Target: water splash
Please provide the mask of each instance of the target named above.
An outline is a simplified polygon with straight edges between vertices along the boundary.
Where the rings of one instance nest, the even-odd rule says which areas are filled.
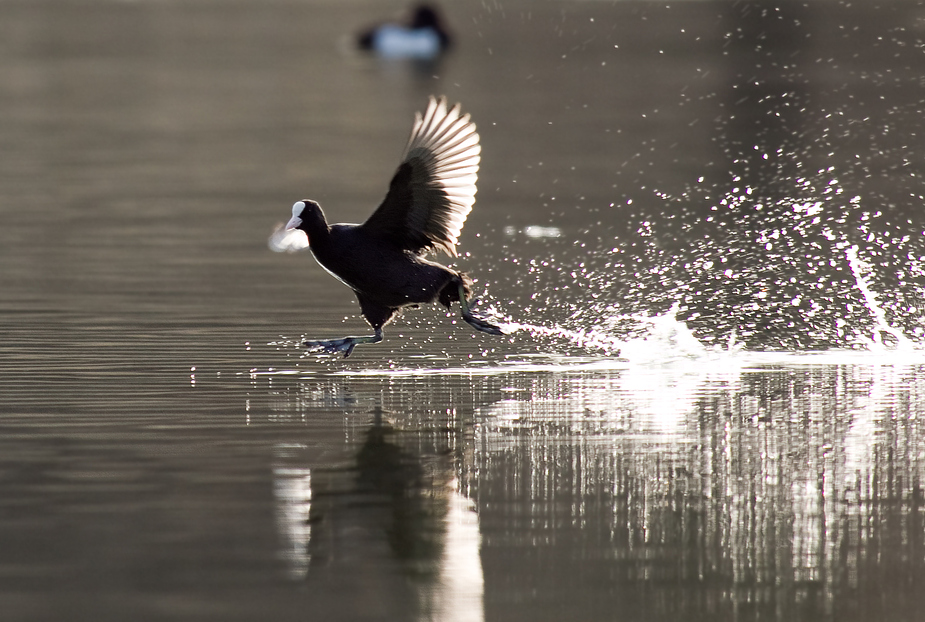
[[[631,362],[640,364],[661,363],[684,359],[691,360],[717,353],[720,349],[707,347],[693,333],[686,324],[677,317],[681,305],[675,304],[668,312],[651,316],[637,314],[623,315],[613,306],[600,315],[605,319],[592,327],[572,329],[561,325],[548,326],[517,322],[508,317],[503,317],[501,324],[503,330],[508,334],[525,333],[535,339],[543,339],[567,343],[585,350],[602,352],[607,356],[619,356]],[[740,349],[733,335],[726,344],[726,352],[735,352]]]
[[[925,263],[925,226],[910,205],[875,194],[850,168],[840,172],[830,164],[809,172],[803,165],[747,179],[733,174],[727,179],[688,186],[679,196],[648,188],[649,197],[636,197],[617,225],[609,227],[602,221],[575,238],[546,238],[527,247],[530,256],[510,259],[525,286],[513,282],[499,283],[505,292],[524,293],[530,302],[514,317],[531,317],[539,325],[520,326],[532,334],[604,351],[620,349],[626,357],[627,327],[613,325],[644,317],[675,316],[707,350],[722,349],[730,339],[739,347],[753,351],[822,351],[838,349],[921,347],[925,334],[922,312],[925,293],[920,279]]]
[[[867,275],[871,273],[872,268],[870,264],[861,259],[858,254],[858,247],[854,245],[845,250],[845,254],[857,286],[874,321],[873,331],[868,343],[864,344],[870,349],[891,349],[910,350],[914,348],[913,343],[899,330],[890,325],[886,318],[885,310],[879,304],[877,295],[872,289]],[[892,338],[891,342],[884,342],[885,335]]]
[[[499,324],[504,334],[515,334],[519,332],[524,332],[535,338],[544,338],[556,341],[564,341],[585,350],[596,350],[612,356],[619,356],[623,343],[617,338],[594,329],[570,329],[559,326],[546,326],[515,321],[509,317],[505,317]]]
[[[635,319],[645,326],[645,332],[643,336],[628,340],[623,347],[623,354],[630,360],[638,363],[682,359],[695,359],[708,354],[708,348],[694,336],[686,324],[676,318],[680,306],[676,303],[668,313],[658,315],[648,318],[634,316]]]

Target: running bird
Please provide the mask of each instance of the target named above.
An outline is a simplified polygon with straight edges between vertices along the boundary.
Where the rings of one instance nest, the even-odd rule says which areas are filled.
[[[384,200],[364,224],[328,224],[319,204],[311,200],[298,201],[293,206],[291,220],[272,235],[268,244],[274,251],[296,251],[308,246],[319,265],[355,292],[363,315],[375,331],[374,335],[303,342],[313,351],[350,355],[356,344],[381,342],[383,327],[405,307],[426,303],[440,302],[449,309],[452,302],[459,301],[463,319],[476,329],[494,335],[503,335],[501,329],[473,313],[470,276],[424,258],[426,253],[438,250],[455,257],[457,239],[475,200],[477,176],[480,159],[479,137],[469,115],[462,115],[458,104],[449,110],[444,99],[431,97],[424,116],[418,112],[402,161],[393,177]]]

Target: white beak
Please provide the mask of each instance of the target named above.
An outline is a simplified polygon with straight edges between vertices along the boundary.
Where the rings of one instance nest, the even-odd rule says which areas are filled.
[[[297,216],[293,216],[287,224],[285,228],[287,230],[293,230],[298,228],[302,224],[302,220]]]

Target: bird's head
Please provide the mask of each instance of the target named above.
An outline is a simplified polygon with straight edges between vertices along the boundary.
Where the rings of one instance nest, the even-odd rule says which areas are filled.
[[[420,4],[415,9],[411,22],[411,29],[434,28],[438,28],[441,21],[437,9],[431,5],[425,4]]]
[[[300,230],[308,234],[311,225],[317,222],[319,218],[323,221],[323,216],[320,206],[317,202],[310,200],[302,200],[296,202],[292,208],[292,216],[286,226],[286,230]]]
[[[323,213],[318,203],[310,200],[303,200],[295,203],[292,208],[292,216],[284,227],[279,226],[271,236],[268,243],[271,250],[278,252],[296,252],[308,248],[312,236],[321,236],[327,228]]]

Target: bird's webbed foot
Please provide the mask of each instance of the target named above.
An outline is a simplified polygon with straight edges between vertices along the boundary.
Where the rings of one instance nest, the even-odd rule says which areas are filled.
[[[474,308],[478,303],[478,299],[467,300],[462,286],[460,286],[459,294],[459,298],[462,311],[462,316],[464,320],[477,330],[493,335],[504,335],[505,333],[497,326],[486,319],[474,313]]]
[[[474,315],[470,314],[463,314],[463,319],[474,328],[482,332],[488,333],[488,334],[500,336],[506,334],[501,330],[502,329],[483,318]]]
[[[339,339],[327,340],[320,340],[304,341],[303,345],[307,347],[311,352],[330,354],[344,353],[344,358],[348,357],[352,352],[356,345],[363,343],[375,343],[379,342],[383,339],[381,330],[376,329],[376,335],[362,336],[350,336]]]

